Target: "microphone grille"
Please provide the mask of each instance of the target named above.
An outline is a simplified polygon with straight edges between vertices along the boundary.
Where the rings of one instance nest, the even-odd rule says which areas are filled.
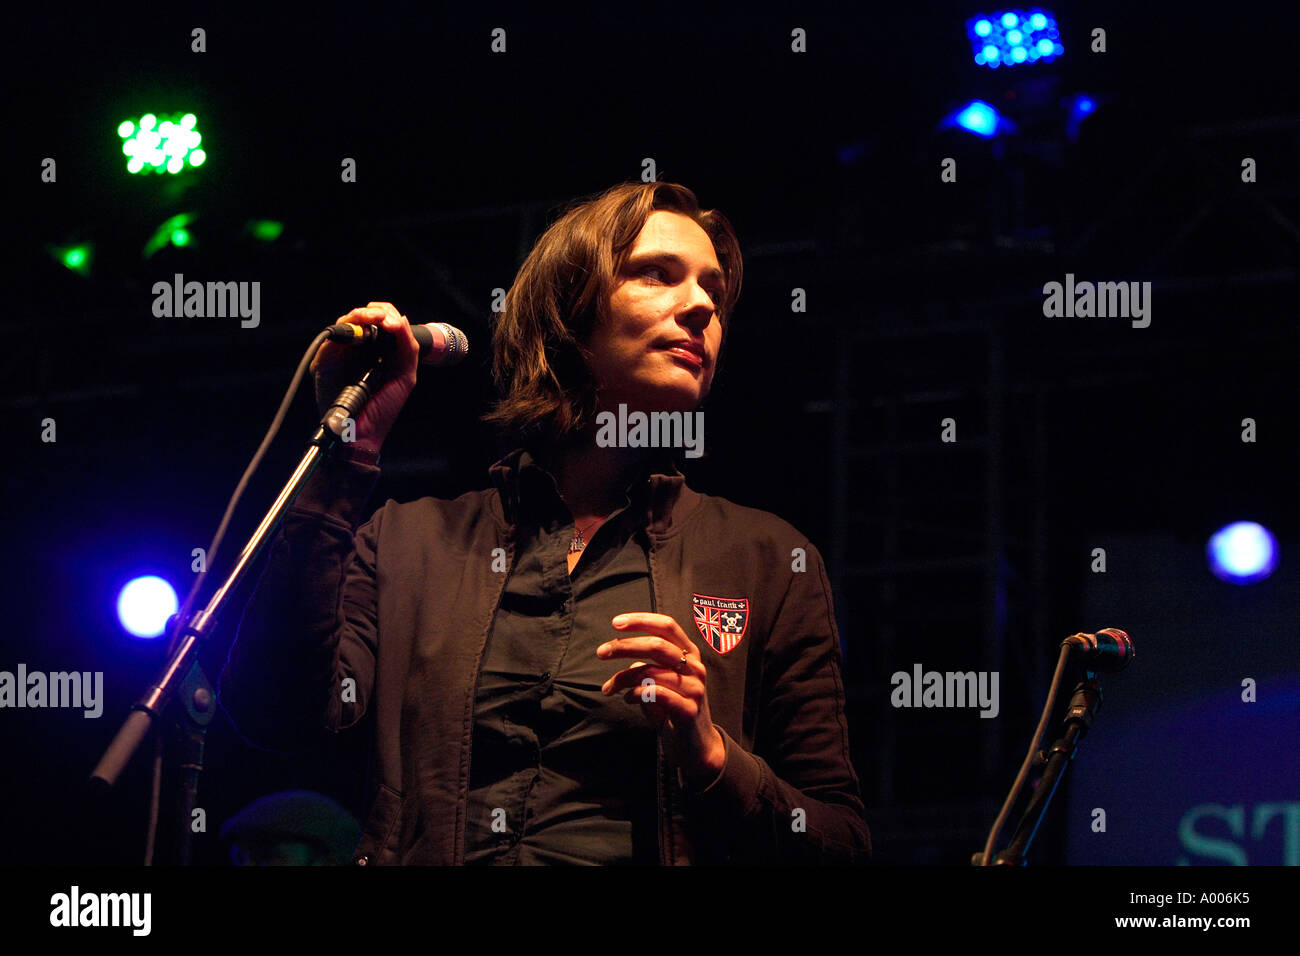
[[[446,323],[438,323],[443,333],[446,344],[446,356],[448,360],[453,362],[461,360],[468,354],[468,339],[462,331]]]

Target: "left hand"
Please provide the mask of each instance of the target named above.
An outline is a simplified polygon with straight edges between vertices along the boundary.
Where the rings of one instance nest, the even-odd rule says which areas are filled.
[[[630,689],[670,743],[670,759],[676,759],[689,783],[703,787],[712,782],[724,768],[725,742],[710,718],[705,682],[706,670],[698,649],[672,617],[652,612],[629,612],[614,617],[611,622],[616,630],[645,636],[626,636],[615,638],[599,647],[596,653],[602,659],[621,657],[638,659],[638,663],[618,672],[603,685],[602,692],[609,696],[624,688]],[[654,684],[642,685],[648,678]]]

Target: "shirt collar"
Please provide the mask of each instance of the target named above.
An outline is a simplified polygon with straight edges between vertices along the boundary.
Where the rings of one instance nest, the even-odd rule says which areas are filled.
[[[553,476],[540,462],[540,456],[527,448],[517,448],[488,469],[493,483],[500,493],[506,520],[511,524],[517,524],[522,517],[536,514],[536,507],[545,505],[548,495],[558,499],[558,490]],[[650,530],[664,531],[672,525],[672,508],[684,484],[684,478],[667,450],[653,450],[658,452],[646,461],[626,490],[628,501]]]

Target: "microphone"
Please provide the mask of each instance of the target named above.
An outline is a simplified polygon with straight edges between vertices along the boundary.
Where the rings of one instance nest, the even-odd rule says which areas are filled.
[[[1108,673],[1116,673],[1124,669],[1136,657],[1132,641],[1127,633],[1117,628],[1103,628],[1095,634],[1077,633],[1065,639],[1062,644],[1071,648],[1071,654],[1089,670]]]
[[[430,323],[410,326],[419,347],[419,359],[421,363],[437,366],[449,366],[457,364],[464,359],[468,350],[468,339],[462,331],[446,323]],[[374,325],[362,325],[350,323],[339,323],[327,327],[328,340],[345,344],[364,344],[392,338],[391,334]]]

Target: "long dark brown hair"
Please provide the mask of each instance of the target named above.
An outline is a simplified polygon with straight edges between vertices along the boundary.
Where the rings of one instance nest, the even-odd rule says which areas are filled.
[[[597,408],[596,386],[589,370],[587,343],[597,324],[606,321],[608,305],[618,275],[651,213],[665,209],[690,217],[709,235],[725,278],[724,301],[718,304],[723,343],[741,286],[743,266],[738,240],[728,220],[718,210],[702,210],[692,190],[669,182],[619,184],[592,198],[577,201],[541,236],[521,266],[493,327],[493,376],[502,398],[482,420],[501,426],[516,437],[551,443],[593,424]]]

